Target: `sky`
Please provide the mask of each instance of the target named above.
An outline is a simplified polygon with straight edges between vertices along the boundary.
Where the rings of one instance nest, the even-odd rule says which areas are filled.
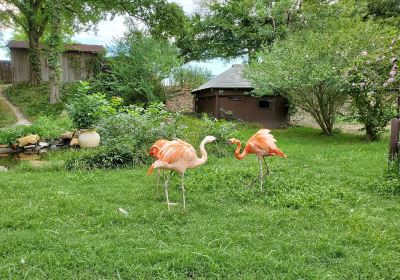
[[[124,17],[118,16],[111,21],[109,20],[100,22],[96,32],[91,31],[78,33],[72,39],[77,42],[84,44],[100,44],[106,46],[110,46],[114,40],[120,38],[126,30],[124,23]],[[241,63],[241,59],[232,60],[228,62],[217,59],[200,62],[192,62],[188,64],[190,65],[203,67],[210,70],[213,75],[217,75],[230,68],[232,64]],[[189,14],[193,13],[198,7],[195,0],[170,0],[180,5],[181,5],[186,13]],[[2,30],[2,41],[0,46],[2,46],[12,38],[12,29]],[[6,51],[4,48],[0,48],[0,60],[9,59]]]

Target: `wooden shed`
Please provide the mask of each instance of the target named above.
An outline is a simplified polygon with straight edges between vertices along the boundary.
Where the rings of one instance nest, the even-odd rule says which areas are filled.
[[[242,74],[244,67],[242,64],[234,64],[231,68],[191,92],[195,95],[195,112],[200,113],[206,113],[217,118],[233,118],[261,124],[264,128],[279,128],[286,127],[288,123],[288,107],[287,100],[282,96],[270,96],[254,97],[249,94],[253,89],[249,81],[245,80]]]
[[[100,45],[70,44],[64,46],[65,51],[62,56],[62,78],[63,82],[71,82],[79,80],[86,80],[93,77],[93,64],[101,52],[105,51],[104,47]],[[28,82],[30,77],[30,71],[28,47],[28,43],[24,41],[18,41],[12,40],[6,45],[10,50],[12,74],[12,82],[17,83]],[[47,57],[45,51],[43,51],[41,57],[41,75],[43,81],[48,81],[49,75],[49,71]],[[39,46],[43,50],[46,48],[43,44]]]

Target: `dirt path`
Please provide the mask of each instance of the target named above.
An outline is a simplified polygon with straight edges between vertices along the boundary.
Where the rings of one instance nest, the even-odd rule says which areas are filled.
[[[4,86],[0,86],[0,100],[4,102],[13,112],[17,118],[17,122],[13,125],[15,126],[20,125],[31,125],[31,122],[25,118],[25,117],[20,110],[13,105],[3,94],[3,90],[10,85],[2,85]]]

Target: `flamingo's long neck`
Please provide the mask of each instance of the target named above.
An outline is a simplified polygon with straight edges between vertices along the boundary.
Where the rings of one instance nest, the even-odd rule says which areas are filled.
[[[241,160],[247,155],[247,151],[246,148],[244,149],[242,153],[240,153],[241,146],[241,142],[239,141],[238,141],[236,150],[235,151],[235,155],[237,159]]]
[[[200,147],[201,156],[197,161],[196,166],[202,165],[203,164],[207,161],[208,157],[207,153],[205,149],[206,139],[205,139],[201,142]]]

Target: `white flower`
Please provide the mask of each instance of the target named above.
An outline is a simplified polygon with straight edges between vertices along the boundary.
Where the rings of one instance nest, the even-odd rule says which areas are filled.
[[[364,51],[360,53],[364,56],[368,55],[368,52],[366,51]]]

